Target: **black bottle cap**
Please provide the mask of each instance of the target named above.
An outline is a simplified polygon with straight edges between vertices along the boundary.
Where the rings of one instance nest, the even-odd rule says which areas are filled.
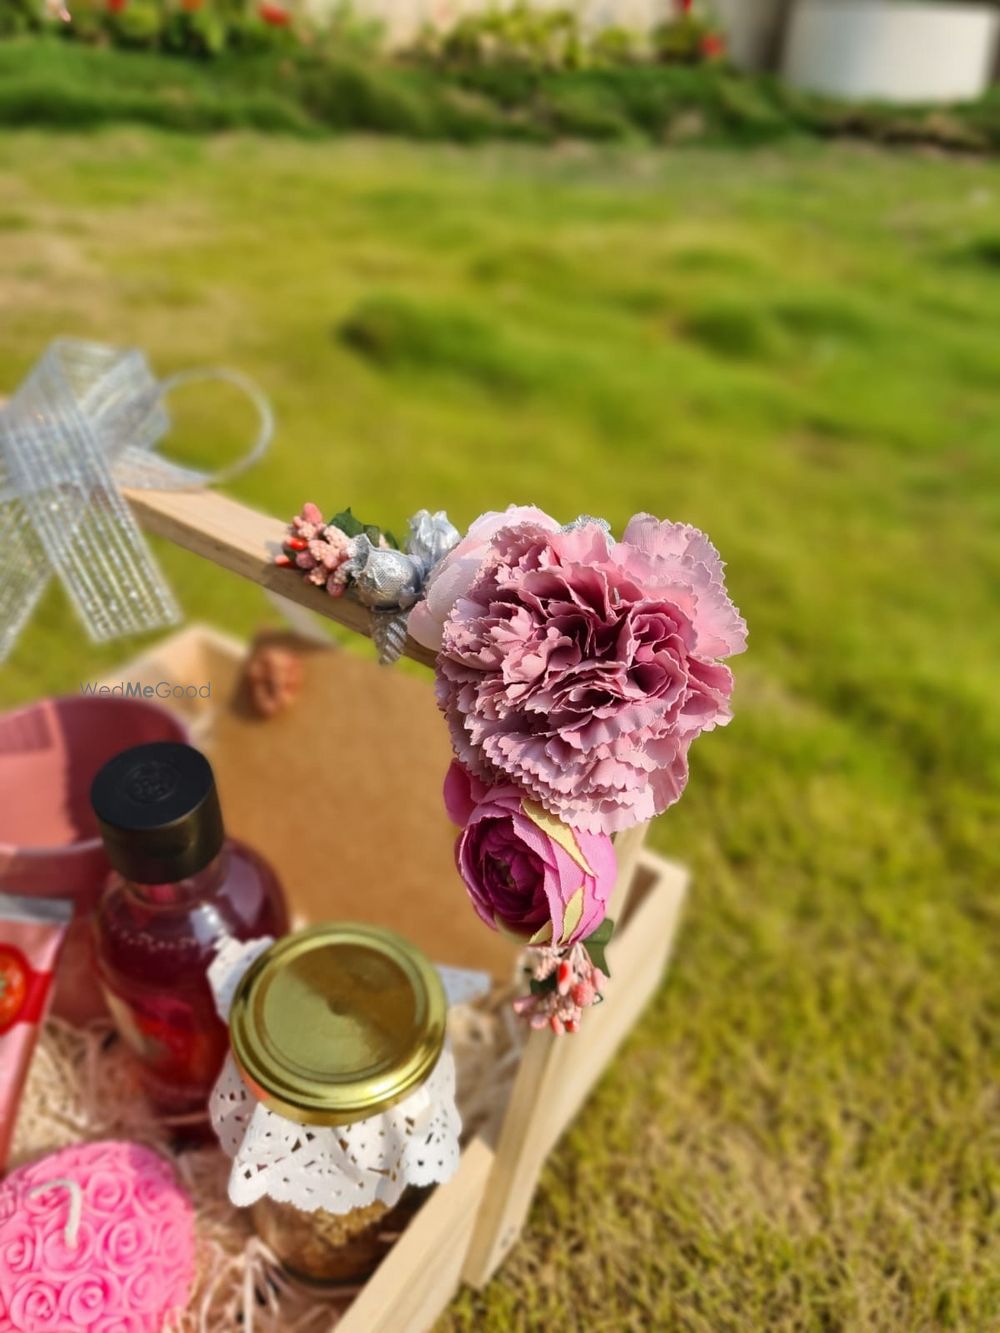
[[[220,852],[225,837],[214,776],[208,760],[194,747],[174,742],[158,742],[131,747],[115,756],[102,767],[93,781],[90,796],[108,858],[115,869],[127,879],[142,883],[174,883],[197,873]]]

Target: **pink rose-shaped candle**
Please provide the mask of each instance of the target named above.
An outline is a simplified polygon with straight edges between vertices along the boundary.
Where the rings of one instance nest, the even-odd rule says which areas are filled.
[[[64,1333],[160,1333],[166,1322],[185,1305],[194,1274],[195,1238],[192,1205],[169,1163],[160,1155],[135,1143],[109,1142],[71,1146],[13,1171],[0,1186],[0,1312],[0,1333],[40,1333],[49,1329]]]
[[[562,531],[534,521],[501,527],[492,538],[476,574],[443,623],[436,687],[458,759],[485,783],[509,782],[563,822],[590,833],[618,831],[653,817],[679,798],[687,781],[687,751],[695,736],[730,720],[731,673],[718,659],[745,649],[747,628],[726,594],[720,557],[706,537],[694,528],[637,515],[617,543],[595,522]]]
[[[463,829],[456,843],[456,862],[475,910],[486,924],[509,932],[522,939],[568,946],[590,935],[603,920],[616,877],[616,858],[611,840],[603,834],[587,834],[558,823],[511,785],[490,788],[472,778],[458,763],[453,763],[445,781],[445,801],[451,819]]]
[[[58,1288],[53,1282],[34,1274],[25,1274],[11,1284],[7,1309],[7,1327],[20,1333],[45,1333],[61,1329],[64,1325],[60,1311]]]

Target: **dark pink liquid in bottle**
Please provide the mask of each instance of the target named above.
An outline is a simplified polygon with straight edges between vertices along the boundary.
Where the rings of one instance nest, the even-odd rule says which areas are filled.
[[[135,747],[113,758],[98,774],[90,794],[110,861],[117,871],[104,893],[95,918],[96,959],[100,981],[120,1035],[138,1057],[143,1085],[160,1113],[197,1132],[203,1121],[208,1098],[228,1048],[228,1033],[216,1010],[207,972],[221,941],[282,935],[288,927],[281,886],[267,862],[246,845],[225,836],[212,770],[203,755],[189,746],[166,742]]]

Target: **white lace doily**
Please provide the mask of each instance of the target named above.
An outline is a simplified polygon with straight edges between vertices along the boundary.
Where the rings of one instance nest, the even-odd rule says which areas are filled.
[[[352,1124],[330,1127],[306,1126],[290,1120],[260,1104],[246,1088],[232,1058],[228,1056],[210,1099],[210,1117],[223,1149],[232,1160],[228,1195],[236,1206],[248,1206],[265,1195],[309,1212],[319,1208],[338,1214],[378,1201],[393,1207],[407,1185],[420,1186],[443,1182],[457,1170],[461,1121],[455,1105],[455,1064],[447,1044],[430,1076],[414,1093],[387,1111]],[[208,972],[220,1013],[227,1020],[233,993],[246,968],[272,943],[269,939],[243,944],[230,940],[222,945]]]

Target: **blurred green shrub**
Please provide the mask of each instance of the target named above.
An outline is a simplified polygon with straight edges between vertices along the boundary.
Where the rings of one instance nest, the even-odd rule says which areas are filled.
[[[660,24],[654,30],[652,36],[652,47],[655,58],[663,63],[696,64],[721,57],[725,53],[724,41],[717,27],[706,19],[686,12]]]
[[[732,298],[719,298],[707,302],[688,316],[682,330],[688,337],[716,355],[735,360],[766,360],[779,355],[782,349],[781,335],[765,312],[755,305]]]
[[[40,7],[37,0],[0,0],[0,39],[20,36],[38,30],[42,23]]]
[[[316,46],[372,51],[378,42],[379,25],[356,18],[349,0],[342,0],[320,24],[306,15],[299,0],[68,0],[70,20],[57,26],[58,36],[88,44],[108,44],[126,49],[152,50],[192,58],[220,57],[228,52],[255,55],[274,50],[283,51]],[[40,0],[0,0],[0,36],[15,36],[26,30],[24,22],[15,23],[13,16],[22,10],[31,15],[37,28],[45,27]]]
[[[331,55],[376,56],[384,43],[382,23],[360,15],[352,0],[341,0],[320,18],[308,14],[304,0],[68,0],[69,20],[56,26],[61,37],[86,43],[107,43],[127,49],[153,49],[193,58],[217,57],[228,51],[257,53],[274,48],[300,47]],[[617,24],[586,35],[574,7],[543,8],[533,0],[516,0],[508,8],[490,7],[462,17],[449,29],[426,29],[408,54],[411,63],[454,69],[516,68],[533,73],[565,72],[583,68],[627,66],[656,59],[670,63],[697,63],[721,54],[721,38],[710,21],[684,12],[663,23],[651,39]],[[44,0],[0,0],[0,40],[56,25],[45,13]]]
[[[442,31],[426,29],[410,55],[417,60],[452,67],[512,66],[535,71],[557,70],[580,67],[584,59],[584,45],[578,18],[570,8],[543,10],[524,0],[516,0],[508,9],[491,8],[463,16],[452,28]]]
[[[555,131],[561,135],[594,140],[624,139],[635,135],[636,129],[612,89],[592,80],[574,80],[562,79],[545,91],[541,104]]]
[[[530,0],[517,0],[508,8],[493,7],[465,15],[450,30],[425,29],[409,53],[411,60],[453,70],[482,70],[488,68],[512,68],[537,72],[561,72],[593,67],[631,66],[644,62],[695,64],[722,56],[725,47],[720,32],[710,20],[688,14],[678,14],[659,25],[650,39],[621,25],[608,25],[591,34],[584,33],[577,11],[571,8],[541,9]]]
[[[394,76],[391,68],[343,57],[313,54],[298,63],[296,81],[302,103],[308,112],[324,125],[339,129],[365,129],[419,138],[430,137],[436,125],[433,103],[416,88]]]
[[[599,66],[626,66],[640,63],[650,57],[650,42],[641,34],[620,25],[610,25],[601,29],[591,38],[588,49],[590,63]]]
[[[219,12],[206,6],[192,7],[189,5],[167,11],[162,28],[162,47],[167,52],[192,56],[216,56],[223,52],[233,35],[233,28]]]
[[[367,298],[337,327],[336,334],[342,342],[381,368],[429,370],[470,380],[500,395],[519,395],[537,385],[542,373],[531,354],[509,341],[495,325],[481,316],[476,310],[462,306],[418,302],[401,295],[386,293]]]
[[[771,77],[742,75],[720,62],[657,64],[632,51],[633,63],[623,63],[626,47],[613,40],[614,58],[597,58],[592,47],[584,67],[548,69],[552,47],[527,59],[455,66],[373,53],[374,31],[341,8],[337,25],[319,34],[268,21],[240,0],[72,0],[73,22],[41,35],[22,32],[0,43],[0,123],[11,125],[92,125],[130,120],[197,132],[242,125],[306,134],[355,129],[470,142],[499,138],[544,142],[567,136],[595,140],[647,139],[653,142],[769,142],[790,136],[850,135],[885,142],[929,143],[979,151],[1000,149],[1000,94],[991,93],[976,103],[951,109],[845,105],[792,90]],[[12,0],[0,0],[0,10],[10,22]]]
[[[165,10],[154,0],[131,0],[119,5],[112,0],[107,9],[105,21],[106,30],[116,44],[122,47],[140,50],[150,50],[156,48],[160,43],[165,31]]]

